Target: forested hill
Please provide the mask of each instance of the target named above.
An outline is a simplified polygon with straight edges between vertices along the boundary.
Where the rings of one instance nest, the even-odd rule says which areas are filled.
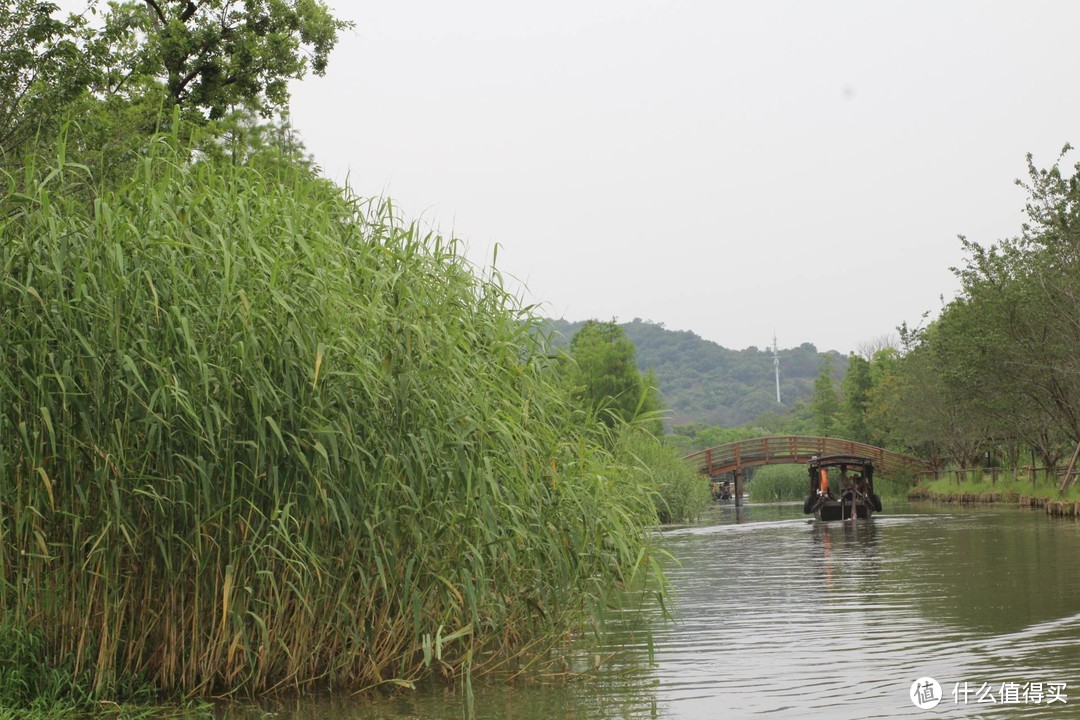
[[[704,422],[725,426],[736,426],[751,422],[766,411],[783,411],[776,401],[772,349],[752,347],[741,350],[727,349],[692,332],[668,330],[661,324],[636,319],[619,325],[636,346],[638,366],[642,369],[651,368],[655,371],[671,423]],[[812,343],[804,343],[798,347],[780,350],[781,399],[785,407],[810,398],[822,358],[827,354],[833,356],[838,380],[846,366],[846,359],[835,351],[820,353]],[[550,321],[554,345],[565,344],[584,323],[559,319]]]

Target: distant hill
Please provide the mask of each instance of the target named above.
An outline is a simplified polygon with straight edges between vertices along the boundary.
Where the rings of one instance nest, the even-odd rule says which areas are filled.
[[[636,319],[619,325],[636,346],[638,366],[643,370],[650,367],[655,371],[672,424],[703,422],[730,427],[749,423],[766,411],[783,411],[784,407],[810,399],[822,359],[827,354],[833,356],[838,381],[846,366],[846,358],[835,351],[819,352],[811,342],[779,351],[782,407],[776,403],[774,369],[771,349],[747,348],[743,350],[730,350],[688,331],[672,331],[659,324]],[[585,321],[549,320],[555,346],[566,344]]]

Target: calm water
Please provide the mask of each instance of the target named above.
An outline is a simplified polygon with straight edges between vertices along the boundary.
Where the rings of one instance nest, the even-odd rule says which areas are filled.
[[[477,684],[471,707],[461,691],[422,692],[392,701],[360,704],[347,699],[305,700],[267,708],[281,718],[413,719],[456,718],[569,718],[588,720],[624,718],[893,718],[906,717],[1080,718],[1080,523],[1009,508],[968,509],[894,504],[869,522],[824,524],[806,520],[799,503],[746,506],[737,516],[733,507],[718,506],[698,525],[665,532],[666,547],[682,564],[669,573],[678,595],[677,622],[612,617],[598,651],[579,654],[579,664],[604,659],[601,669],[581,682],[525,685]],[[919,710],[908,695],[914,680],[930,675],[941,685],[941,703],[933,710]],[[1067,703],[1052,702],[1052,684],[1063,684]],[[252,716],[237,709],[230,717]]]

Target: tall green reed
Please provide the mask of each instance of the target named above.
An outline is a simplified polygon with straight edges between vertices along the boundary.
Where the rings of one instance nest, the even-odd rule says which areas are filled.
[[[129,184],[98,190],[84,168],[63,162],[27,169],[0,202],[0,615],[40,633],[51,661],[63,661],[101,697],[136,679],[173,694],[248,693],[315,684],[359,688],[494,667],[568,629],[616,586],[648,571],[649,490],[622,473],[568,404],[538,340],[532,313],[502,286],[496,270],[480,272],[463,257],[456,242],[401,221],[390,202],[353,198],[319,180],[276,164],[237,166],[191,156],[173,137],[150,140]]]
[[[652,490],[655,507],[654,516],[661,523],[679,523],[692,520],[704,512],[711,500],[708,481],[696,472],[664,438],[656,436],[645,428],[629,426],[625,429],[618,445],[618,455],[635,479]]]
[[[802,465],[784,464],[786,465],[772,465],[755,468],[752,477],[747,484],[747,492],[752,500],[761,501],[792,500],[804,498],[808,494],[809,482],[806,467]]]

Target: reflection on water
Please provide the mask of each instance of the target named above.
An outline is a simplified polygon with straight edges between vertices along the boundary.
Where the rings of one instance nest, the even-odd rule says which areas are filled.
[[[719,505],[700,525],[665,531],[664,543],[682,565],[669,573],[678,595],[677,623],[654,617],[648,633],[628,617],[611,617],[597,655],[614,658],[587,682],[477,686],[472,708],[453,690],[413,694],[390,702],[357,704],[346,699],[300,702],[271,709],[284,718],[588,718],[703,718],[756,716],[823,718],[966,717],[1080,717],[1080,524],[1013,509],[943,509],[931,507],[893,507],[869,521],[822,523],[804,518],[800,504],[749,505],[740,509]],[[921,711],[908,699],[912,681],[925,675],[938,679],[944,698],[934,711]],[[1067,683],[1068,704],[1047,704],[1051,683]],[[1033,703],[1035,683],[1043,683],[1042,703]],[[1029,695],[1025,704],[1018,689],[1026,684]],[[249,716],[234,707],[229,716]],[[964,704],[963,682],[970,690]]]

